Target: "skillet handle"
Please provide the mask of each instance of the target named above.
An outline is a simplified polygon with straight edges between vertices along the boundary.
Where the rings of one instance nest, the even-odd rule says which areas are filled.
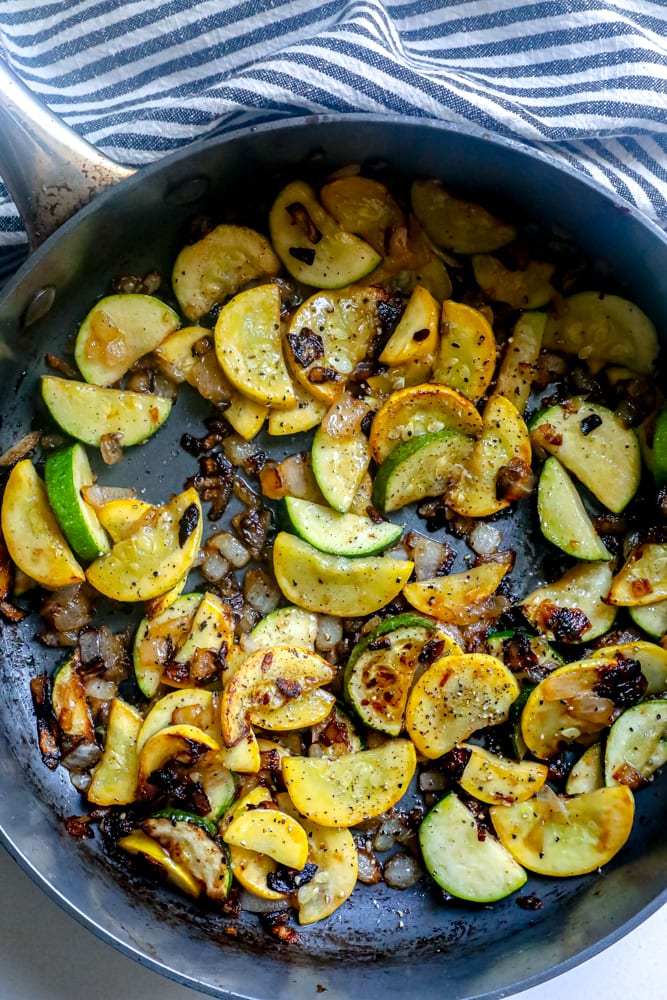
[[[65,221],[103,189],[132,175],[134,171],[104,156],[44,106],[23,84],[4,61],[0,59],[0,175],[17,207],[27,233],[30,248],[34,249]]]

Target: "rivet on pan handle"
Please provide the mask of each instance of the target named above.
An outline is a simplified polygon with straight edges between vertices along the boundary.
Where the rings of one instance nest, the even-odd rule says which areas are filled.
[[[104,156],[46,108],[21,82],[4,61],[0,60],[0,175],[17,207],[26,230],[30,247],[34,249],[65,221],[103,189],[131,175],[134,171]]]

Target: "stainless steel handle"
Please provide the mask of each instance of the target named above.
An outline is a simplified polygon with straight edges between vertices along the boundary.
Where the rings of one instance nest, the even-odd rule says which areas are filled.
[[[17,207],[26,230],[30,247],[34,249],[82,206],[107,187],[131,175],[134,171],[104,156],[44,106],[22,83],[4,61],[0,59],[0,175]]]

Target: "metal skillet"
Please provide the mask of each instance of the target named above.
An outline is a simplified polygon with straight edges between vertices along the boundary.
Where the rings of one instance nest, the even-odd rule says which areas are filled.
[[[359,889],[353,901],[324,923],[302,930],[300,945],[290,948],[264,935],[253,916],[239,920],[235,938],[225,934],[226,921],[113,865],[96,840],[72,840],[65,831],[63,818],[81,810],[80,801],[64,771],[48,772],[38,756],[28,679],[57,662],[56,651],[46,650],[34,639],[34,622],[2,623],[0,640],[0,839],[28,874],[87,929],[152,969],[212,996],[306,1000],[325,990],[330,998],[420,996],[426,999],[500,998],[562,972],[629,931],[667,900],[664,780],[642,790],[632,839],[602,875],[528,883],[544,904],[539,912],[522,911],[511,899],[484,909],[443,902],[424,880],[403,895],[380,886]],[[4,397],[0,410],[0,452],[31,427],[44,352],[58,350],[114,275],[158,270],[169,275],[186,219],[204,210],[230,221],[242,220],[259,226],[279,176],[295,176],[315,161],[324,169],[356,161],[383,160],[407,175],[437,176],[471,192],[521,206],[531,217],[566,229],[589,257],[604,260],[620,289],[635,300],[667,335],[667,237],[633,209],[556,160],[479,131],[402,118],[364,116],[314,117],[251,129],[185,149],[135,174],[106,160],[34,105],[26,122],[26,96],[4,72],[0,84],[8,106],[2,119],[1,170],[23,212],[33,246],[78,206],[96,196],[38,248],[0,297],[0,359]],[[192,469],[187,457],[158,434],[147,446],[129,452],[123,464],[124,482],[154,483],[161,496],[177,490]],[[200,429],[201,410],[180,401],[174,414],[180,432]]]

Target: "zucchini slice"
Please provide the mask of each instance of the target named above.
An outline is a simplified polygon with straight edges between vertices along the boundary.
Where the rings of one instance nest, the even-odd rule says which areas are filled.
[[[172,407],[172,400],[157,395],[103,387],[52,376],[43,376],[41,382],[42,397],[54,420],[70,436],[92,446],[99,446],[103,437],[113,435],[118,437],[122,446],[127,447],[141,443],[157,431],[167,419]]]
[[[405,721],[407,731],[421,755],[430,759],[437,758],[480,729],[495,725],[507,720],[511,706],[518,696],[519,687],[512,673],[498,660],[486,654],[462,654],[440,657],[420,678],[413,687],[408,699]]]
[[[487,636],[487,648],[489,653],[499,659],[512,670],[517,679],[533,684],[564,663],[561,657],[542,635],[533,635],[521,629],[511,629],[491,633]]]
[[[530,423],[532,447],[541,448],[553,455],[609,510],[619,514],[637,492],[641,476],[641,454],[636,434],[629,428],[608,408],[578,397],[542,410]]]
[[[392,451],[380,467],[376,475],[373,492],[373,504],[386,511],[393,511],[426,497],[441,495],[453,481],[458,480],[473,448],[473,439],[453,430],[443,430],[432,434],[426,434],[404,442]]]
[[[424,435],[431,435],[447,430],[454,431],[475,438],[481,434],[483,425],[480,415],[471,401],[451,387],[437,383],[424,383],[392,392],[374,417],[369,440],[374,459],[380,465],[385,461],[392,451],[404,444]]]
[[[312,468],[315,479],[327,503],[337,511],[345,513],[349,510],[368,469],[371,457],[368,440],[358,427],[353,433],[343,437],[334,437],[321,424],[315,432],[312,444]]]
[[[534,628],[551,640],[568,643],[585,642],[602,635],[610,629],[616,617],[616,609],[606,602],[609,594],[613,577],[609,562],[578,562],[553,583],[537,588],[520,602],[523,613]]]
[[[284,501],[284,509],[291,525],[296,534],[320,551],[335,555],[352,557],[373,555],[382,551],[399,540],[403,531],[402,526],[387,522],[377,523],[369,518],[349,513],[341,513],[308,501],[292,497],[286,497]]]
[[[594,527],[590,517],[573,482],[559,461],[553,456],[549,456],[544,464],[539,477],[537,497],[537,509],[540,527],[545,538],[567,554],[583,560],[610,560],[613,556],[606,548]]]
[[[288,272],[299,281],[318,288],[339,288],[358,281],[370,273],[381,262],[381,256],[364,240],[340,227],[319,201],[313,187],[302,181],[293,181],[278,194],[270,211],[269,226],[273,246]]]
[[[628,608],[629,613],[634,623],[652,638],[661,639],[667,631],[667,599],[646,605],[639,605]]]
[[[109,386],[119,381],[138,359],[157,348],[163,340],[180,326],[179,315],[162,301],[152,296],[140,294],[119,294],[102,298],[93,307],[82,322],[77,335],[74,354],[77,365],[86,382],[101,386]]]
[[[615,721],[610,730],[605,748],[604,772],[606,785],[626,785],[635,791],[650,780],[655,772],[667,762],[667,699],[652,699],[629,708]]]
[[[408,695],[424,646],[436,633],[437,623],[417,616],[401,615],[384,622],[370,633],[353,648],[344,675],[345,698],[367,726],[397,737],[403,728],[403,717]]]
[[[85,562],[89,562],[110,550],[109,539],[98,518],[95,509],[84,500],[80,490],[93,484],[94,479],[85,449],[80,443],[53,453],[47,457],[44,471],[46,488],[49,501],[64,534],[76,555]]]
[[[602,743],[596,742],[587,747],[571,768],[566,782],[565,791],[567,795],[572,796],[594,791],[604,786]]]
[[[489,903],[504,898],[522,887],[527,880],[526,872],[496,838],[487,834],[480,836],[478,820],[455,793],[448,793],[428,814],[419,827],[419,839],[424,863],[431,876],[442,889],[456,897],[478,903]]]
[[[539,874],[554,876],[570,876],[586,874],[606,864],[623,847],[631,832],[634,815],[634,800],[630,788],[619,786],[613,788],[607,787],[570,798],[541,793],[533,799],[510,806],[493,806],[490,810],[491,819],[499,840],[522,866]]]
[[[594,372],[610,363],[624,365],[641,374],[651,374],[658,355],[658,341],[655,326],[638,306],[621,297],[592,291],[576,293],[561,302],[549,317],[545,330],[544,344],[548,349],[561,350],[575,355],[585,361]]]

